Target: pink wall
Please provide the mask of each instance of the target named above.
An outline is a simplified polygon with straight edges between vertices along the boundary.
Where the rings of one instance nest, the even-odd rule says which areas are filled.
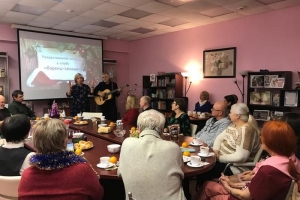
[[[171,72],[179,72],[193,70],[193,74],[197,74],[198,78],[202,76],[203,50],[231,47],[237,47],[237,76],[238,82],[241,86],[241,77],[238,72],[244,70],[259,71],[260,69],[279,70],[288,70],[294,72],[293,79],[293,83],[299,79],[296,73],[299,68],[298,52],[300,52],[300,24],[297,22],[300,17],[300,6],[291,8],[279,10],[257,15],[215,24],[204,26],[146,39],[134,41],[130,43],[130,73],[135,75],[130,77],[132,82],[137,82],[141,84],[141,76],[160,71]],[[199,98],[200,91],[205,90],[210,91],[212,102],[223,100],[223,96],[234,93],[241,99],[240,93],[231,78],[206,78],[206,79],[194,81],[188,94],[190,111],[194,108],[194,104]]]

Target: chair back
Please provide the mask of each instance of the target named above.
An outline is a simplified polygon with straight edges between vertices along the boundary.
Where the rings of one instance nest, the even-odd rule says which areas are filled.
[[[102,115],[102,113],[92,112],[83,112],[82,115],[84,118],[98,117],[99,119]]]
[[[194,124],[190,124],[191,134],[194,139],[196,132],[198,126]]]
[[[294,187],[295,181],[293,180],[292,179],[289,190],[286,196],[285,200],[289,200],[292,195]]]
[[[0,176],[0,199],[3,200],[8,200],[17,199],[18,197],[18,191],[19,183],[21,179],[21,176]]]
[[[255,156],[253,160],[254,163],[256,163],[260,161],[262,155],[263,149],[261,145]]]

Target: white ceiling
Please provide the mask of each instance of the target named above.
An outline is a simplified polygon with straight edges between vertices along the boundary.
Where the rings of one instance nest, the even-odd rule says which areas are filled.
[[[214,23],[225,21],[270,11],[300,5],[300,0],[0,0],[0,23],[17,24],[63,31],[73,32],[124,40],[135,40],[154,36]]]

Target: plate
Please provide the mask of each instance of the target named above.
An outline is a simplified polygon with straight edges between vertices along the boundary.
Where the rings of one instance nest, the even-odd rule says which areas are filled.
[[[94,147],[94,145],[88,148],[80,149],[82,150],[86,150],[90,149]]]
[[[86,121],[79,121],[81,122],[78,121],[73,123],[75,124],[73,125],[85,125],[89,123]],[[84,123],[79,123],[82,122]]]
[[[96,165],[97,167],[103,169],[111,167],[115,164],[112,163],[108,163],[107,165],[105,164],[100,164],[100,163]]]
[[[190,161],[191,159],[191,158],[187,156],[183,156],[183,160],[185,163]]]
[[[204,155],[200,153],[198,153],[198,156],[203,157],[209,157],[214,156],[214,153],[212,152],[208,153],[210,154]]]
[[[197,144],[195,144],[192,142],[188,145],[193,146],[199,146],[203,145],[203,143]]]
[[[191,162],[189,162],[186,164],[190,167],[199,168],[197,167],[202,167],[203,166],[200,162],[199,165],[192,165]]]

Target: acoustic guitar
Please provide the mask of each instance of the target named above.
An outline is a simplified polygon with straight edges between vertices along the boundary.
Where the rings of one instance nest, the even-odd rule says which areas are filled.
[[[116,92],[118,92],[119,89],[121,89],[125,88],[129,86],[128,84],[125,85],[117,89],[111,91],[108,89],[107,89],[101,92],[105,93],[105,95],[103,97],[97,96],[94,97],[94,99],[96,103],[96,104],[101,105],[103,105],[105,102],[106,101],[112,98],[112,94]]]

